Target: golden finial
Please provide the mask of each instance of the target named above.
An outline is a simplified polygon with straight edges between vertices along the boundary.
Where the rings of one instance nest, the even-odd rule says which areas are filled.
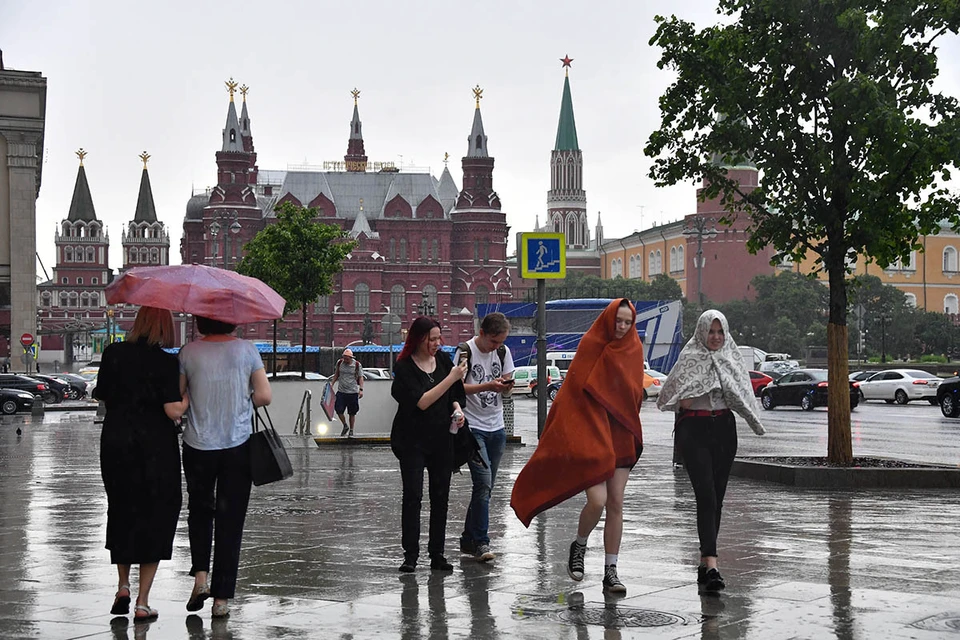
[[[478,84],[474,89],[472,89],[474,96],[476,100],[476,108],[479,109],[480,105],[480,101],[482,97],[483,91]]]
[[[147,168],[147,163],[149,159],[152,156],[145,151],[144,151],[138,156],[142,161],[144,170],[148,169]]]
[[[360,91],[356,88],[355,88],[351,91],[351,95],[353,96],[355,103],[355,107],[357,104],[360,93]]]
[[[232,77],[224,83],[230,95],[230,102],[234,102],[234,94],[238,86],[238,83],[234,81]]]
[[[244,84],[244,85],[240,86],[239,90],[243,97],[243,102],[247,101],[246,100],[246,97],[249,90],[248,86]]]
[[[446,153],[445,151],[444,158],[444,162],[445,166],[447,166],[449,157],[449,153]]]
[[[75,152],[80,161],[80,165],[82,168],[84,159],[88,154],[89,153],[82,148],[79,149],[79,150]]]

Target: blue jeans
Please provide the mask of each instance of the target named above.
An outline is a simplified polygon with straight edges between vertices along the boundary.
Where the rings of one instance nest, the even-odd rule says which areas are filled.
[[[470,429],[479,446],[479,452],[483,460],[487,464],[486,468],[470,461],[469,464],[473,485],[471,501],[466,514],[463,539],[472,540],[476,545],[489,543],[488,529],[489,523],[489,502],[500,461],[504,451],[506,440],[505,428],[491,432]]]

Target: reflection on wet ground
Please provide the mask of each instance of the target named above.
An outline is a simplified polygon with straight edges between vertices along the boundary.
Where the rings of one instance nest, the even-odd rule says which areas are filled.
[[[117,578],[103,547],[106,507],[99,474],[98,429],[91,415],[65,414],[43,422],[23,416],[0,421],[0,638],[199,639],[312,638],[541,638],[545,639],[688,638],[955,638],[960,630],[959,551],[956,543],[960,510],[956,492],[802,491],[737,479],[731,480],[720,538],[722,568],[729,588],[719,596],[700,594],[696,584],[697,545],[692,492],[683,471],[673,471],[665,435],[654,431],[628,487],[620,574],[629,589],[626,597],[612,598],[602,593],[602,530],[591,536],[585,581],[574,584],[565,573],[565,561],[580,504],[579,498],[549,511],[524,530],[507,505],[509,488],[533,447],[510,447],[505,456],[490,518],[496,561],[488,566],[458,558],[452,574],[433,573],[422,567],[413,575],[399,575],[399,473],[389,447],[319,449],[310,441],[285,436],[297,474],[288,481],[254,489],[246,528],[238,594],[229,619],[211,620],[209,605],[197,615],[184,611],[191,584],[184,508],[171,562],[162,562],[150,601],[161,617],[148,625],[108,614]],[[447,554],[453,560],[469,490],[469,476],[454,476]]]

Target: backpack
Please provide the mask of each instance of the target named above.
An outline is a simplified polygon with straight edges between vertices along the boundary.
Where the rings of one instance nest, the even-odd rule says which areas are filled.
[[[458,349],[466,353],[467,361],[467,371],[469,375],[472,370],[472,364],[471,360],[472,356],[472,350],[467,342],[463,342],[458,345]],[[501,363],[501,374],[502,376],[502,371],[505,364],[506,350],[506,346],[502,344],[496,349]]]

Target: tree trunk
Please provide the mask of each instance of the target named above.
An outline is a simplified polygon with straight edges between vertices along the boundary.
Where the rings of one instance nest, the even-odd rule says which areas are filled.
[[[277,342],[278,322],[275,318],[273,321],[273,342],[272,365],[272,372],[275,378],[277,371]]]
[[[846,323],[847,296],[846,295],[845,268],[842,259],[836,264],[830,264],[829,269],[829,318],[827,327],[828,349],[828,443],[827,459],[830,463],[847,466],[852,464],[852,454],[848,360],[848,329]]]
[[[301,370],[301,378],[305,380],[306,366],[306,351],[307,321],[307,307],[304,303],[301,308],[302,310],[302,347]]]

